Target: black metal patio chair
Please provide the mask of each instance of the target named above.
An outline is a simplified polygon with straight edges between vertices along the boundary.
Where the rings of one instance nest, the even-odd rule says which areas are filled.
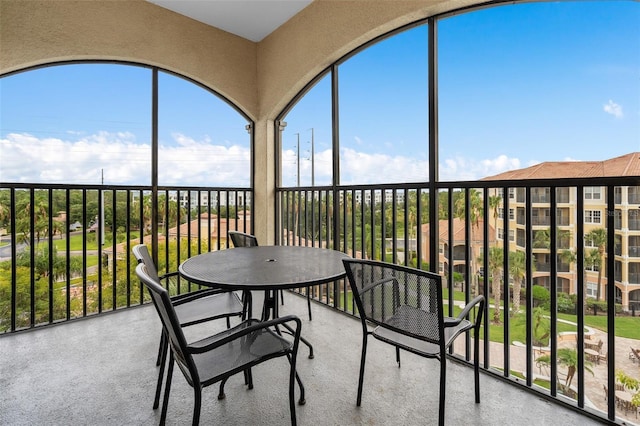
[[[253,235],[246,233],[238,231],[228,231],[228,234],[232,242],[234,247],[253,247],[258,246],[258,242],[257,238]],[[312,319],[311,307],[310,296],[310,289],[311,288],[307,287],[307,301],[309,317],[310,322]],[[280,292],[281,304],[284,304],[284,294],[282,289]]]
[[[171,302],[174,308],[178,322],[182,328],[218,319],[226,319],[227,328],[231,327],[230,318],[235,317],[243,319],[247,317],[247,311],[251,306],[251,302],[243,303],[235,292],[217,289],[204,289],[192,292],[170,297]],[[138,262],[144,264],[147,268],[147,273],[157,282],[167,282],[166,287],[171,287],[170,281],[178,276],[177,272],[167,274],[159,276],[157,270],[146,245],[140,244],[133,247],[132,251]],[[161,335],[156,363],[160,368],[153,408],[158,408],[169,341],[163,327]]]
[[[289,364],[289,401],[291,424],[296,425],[295,390],[295,381],[299,379],[296,373],[296,359],[300,339],[301,321],[296,317],[291,315],[263,322],[252,318],[243,320],[240,324],[200,340],[188,343],[186,339],[174,306],[166,289],[152,277],[144,263],[139,263],[136,268],[136,273],[143,284],[148,288],[153,302],[170,342],[170,354],[160,424],[165,424],[174,366],[174,361],[178,364],[188,384],[193,387],[195,396],[192,425],[199,424],[202,399],[202,388],[220,382],[220,392],[217,399],[224,399],[223,386],[228,378],[239,373],[244,373],[246,384],[253,389],[253,380],[251,368],[268,360],[280,357],[287,357]],[[276,327],[287,324],[293,331],[291,340],[280,335]],[[300,383],[300,403],[304,404],[304,389]]]
[[[437,358],[440,362],[439,425],[444,425],[445,411],[446,367],[446,357],[447,351],[458,335],[474,328],[474,363],[475,397],[476,404],[480,402],[479,383],[479,330],[484,310],[484,296],[478,296],[465,306],[457,317],[444,317],[441,275],[408,267],[377,261],[354,259],[345,259],[343,261],[362,324],[363,337],[357,399],[357,406],[361,405],[368,335],[396,347],[396,360],[400,368],[400,349],[428,358]],[[474,322],[466,319],[473,308],[478,308]],[[376,326],[373,330],[369,331],[369,322]]]

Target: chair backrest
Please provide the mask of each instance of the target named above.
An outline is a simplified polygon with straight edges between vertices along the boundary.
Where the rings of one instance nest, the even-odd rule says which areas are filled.
[[[147,246],[143,244],[140,244],[133,247],[132,250],[133,253],[138,262],[146,265],[147,269],[147,274],[154,280],[158,282],[160,281],[156,266],[155,265],[148,250]]]
[[[139,279],[148,290],[151,296],[152,300],[163,326],[169,337],[176,361],[188,380],[193,380],[192,383],[198,382],[197,370],[193,359],[186,349],[188,344],[167,290],[149,273],[149,269],[145,263],[139,263],[136,268],[136,273]]]
[[[442,295],[442,281],[440,275],[426,271],[378,261],[354,259],[343,260],[356,305],[365,331],[367,321],[386,328],[439,345],[444,351],[444,319]]]
[[[236,247],[251,247],[258,246],[258,242],[256,237],[252,235],[245,233],[237,231],[228,231],[228,234],[235,248]]]

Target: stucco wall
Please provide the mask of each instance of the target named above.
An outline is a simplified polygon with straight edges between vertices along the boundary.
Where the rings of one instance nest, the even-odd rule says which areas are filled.
[[[192,78],[216,90],[229,99],[254,118],[257,111],[256,44],[226,32],[211,27],[141,0],[114,1],[92,0],[71,1],[67,0],[43,1],[0,0],[0,74],[36,65],[68,60],[107,59],[130,61],[159,66]]]
[[[107,59],[130,61],[159,66],[192,78],[214,89],[235,103],[254,120],[274,118],[297,92],[324,68],[354,48],[379,35],[403,25],[431,15],[478,2],[478,0],[435,0],[389,1],[355,0],[347,1],[317,0],[261,42],[255,43],[174,13],[142,0],[58,0],[54,1],[16,0],[0,0],[0,74],[32,66],[66,60]]]

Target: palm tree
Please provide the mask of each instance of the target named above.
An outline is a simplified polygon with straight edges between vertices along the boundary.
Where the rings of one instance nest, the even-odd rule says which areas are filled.
[[[543,307],[539,306],[534,309],[532,313],[533,330],[533,346],[546,346],[546,340],[550,334],[550,324]]]
[[[469,209],[470,207],[469,217],[471,229],[470,230],[470,239],[469,246],[470,254],[468,259],[472,262],[471,273],[471,277],[475,290],[475,294],[479,295],[479,286],[477,276],[476,262],[473,262],[475,250],[474,249],[474,229],[478,227],[480,219],[483,215],[483,204],[480,192],[475,189],[469,189]],[[463,196],[459,196],[454,203],[454,216],[464,221],[466,220],[465,203],[466,198]]]
[[[602,270],[605,264],[605,258],[607,238],[607,230],[604,228],[597,228],[592,230],[588,233],[586,237],[591,240],[594,246],[596,246],[600,257],[598,268],[597,289],[596,300],[600,302],[601,292],[602,274]]]
[[[491,289],[494,300],[494,307],[493,322],[496,324],[500,324],[501,286],[501,278],[504,266],[504,252],[502,247],[498,246],[494,246],[489,249],[488,258],[489,269],[491,277]],[[479,256],[478,260],[479,264],[483,262],[483,256]]]
[[[498,237],[498,221],[497,223],[498,215],[498,208],[502,200],[501,196],[495,196],[490,196],[488,202],[493,215],[494,221],[494,241],[497,241]]]
[[[525,252],[517,250],[509,253],[509,273],[513,280],[513,306],[511,314],[512,315],[519,313],[520,302],[521,284],[526,274]]]
[[[575,374],[578,364],[578,359],[577,350],[574,348],[560,348],[557,352],[557,360],[558,364],[563,365],[567,367],[567,374],[565,382],[562,387],[563,393],[567,394],[569,392],[572,380]],[[550,355],[544,355],[536,359],[537,363],[549,365],[550,363]],[[585,370],[589,372],[593,375],[592,367],[593,363],[585,360],[584,365]]]

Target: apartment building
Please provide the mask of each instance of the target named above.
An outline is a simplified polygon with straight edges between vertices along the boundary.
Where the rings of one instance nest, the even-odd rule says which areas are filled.
[[[598,242],[594,230],[606,228],[606,218],[608,214],[614,214],[615,252],[615,266],[614,271],[616,302],[621,304],[625,310],[640,310],[640,177],[637,186],[615,187],[615,207],[613,212],[607,211],[607,195],[604,186],[585,187],[582,194],[578,194],[575,187],[557,189],[555,195],[555,214],[556,246],[553,255],[549,239],[551,232],[551,189],[547,187],[532,188],[531,197],[531,217],[534,264],[533,283],[549,288],[552,255],[556,257],[557,291],[571,294],[576,292],[578,271],[576,262],[577,224],[578,217],[577,204],[578,197],[582,197],[584,208],[583,214],[585,255],[585,275],[587,297],[605,299],[608,274],[606,253],[599,261],[595,255],[586,260],[588,254],[598,250],[604,242]],[[488,180],[508,180],[630,176],[640,176],[640,155],[639,151],[602,161],[583,161],[545,162],[526,168],[511,171],[483,179]],[[496,220],[496,243],[502,245],[504,238],[509,238],[509,250],[524,250],[526,240],[526,202],[524,188],[498,188],[490,190],[490,196],[497,196],[501,199]]]

